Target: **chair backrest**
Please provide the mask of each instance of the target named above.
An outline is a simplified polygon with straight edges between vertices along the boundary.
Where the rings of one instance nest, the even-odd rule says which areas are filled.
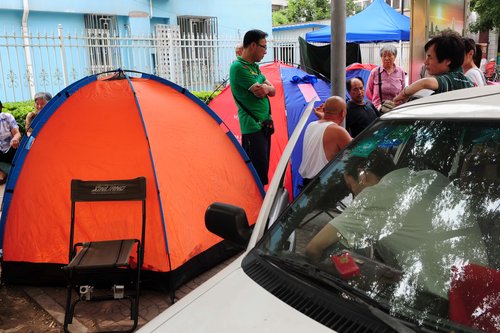
[[[142,201],[142,218],[141,241],[141,257],[144,250],[145,233],[146,223],[146,177],[137,177],[139,178],[122,180],[86,181],[75,179],[71,181],[71,222],[70,231],[69,254],[70,260],[72,259],[74,242],[75,210],[75,202],[82,202],[117,201]]]
[[[71,198],[72,202],[85,201],[118,201],[141,200],[145,200],[146,196],[146,185],[144,177],[139,177],[134,179],[124,180],[92,181],[74,180],[71,181]]]

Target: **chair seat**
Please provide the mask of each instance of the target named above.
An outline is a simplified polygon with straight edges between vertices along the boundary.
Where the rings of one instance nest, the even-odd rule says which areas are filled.
[[[139,240],[133,239],[126,239],[122,240],[113,240],[105,241],[87,242],[82,244],[82,248],[66,267],[62,269],[71,270],[71,269],[80,270],[102,268],[110,268],[125,267],[129,266],[129,258],[134,245]]]

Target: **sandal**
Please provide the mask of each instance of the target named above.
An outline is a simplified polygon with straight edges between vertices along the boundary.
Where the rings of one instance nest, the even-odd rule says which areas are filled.
[[[0,170],[0,185],[2,185],[6,183],[7,178],[7,174],[4,172]]]

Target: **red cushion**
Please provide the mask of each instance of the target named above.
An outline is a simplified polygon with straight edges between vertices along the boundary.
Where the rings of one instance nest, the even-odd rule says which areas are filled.
[[[452,279],[450,287],[449,300],[449,316],[451,320],[461,324],[488,332],[500,332],[500,271],[475,264],[469,264],[460,268],[452,267]]]

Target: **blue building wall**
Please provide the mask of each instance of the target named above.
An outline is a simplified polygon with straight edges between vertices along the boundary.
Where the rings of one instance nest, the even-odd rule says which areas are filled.
[[[35,29],[54,30],[64,20],[64,30],[70,30],[79,25],[77,21],[81,21],[84,14],[96,14],[122,16],[127,19],[122,24],[128,24],[133,28],[137,27],[138,33],[142,33],[144,29],[144,23],[138,24],[133,18],[131,23],[129,17],[135,13],[142,13],[147,16],[150,24],[150,31],[153,31],[154,24],[159,23],[175,24],[178,16],[188,15],[193,16],[206,16],[217,17],[219,34],[238,34],[243,35],[246,30],[257,28],[272,34],[271,0],[254,0],[250,1],[236,0],[150,0],[96,0],[79,1],[75,0],[29,0],[29,14],[28,23],[31,30]],[[2,0],[0,4],[0,28],[7,27],[13,23],[20,28],[23,9],[23,0]],[[40,18],[47,19],[40,22]]]
[[[53,35],[57,37],[59,28],[63,36],[81,34],[85,33],[85,14],[94,14],[115,16],[117,20],[118,32],[122,37],[126,33],[132,36],[146,36],[154,32],[156,24],[177,24],[177,16],[197,16],[217,18],[218,36],[237,36],[241,39],[247,30],[256,28],[272,34],[271,0],[158,0],[84,0],[27,0],[29,9],[27,22],[30,35]],[[0,100],[7,101],[26,100],[32,98],[34,91],[45,90],[55,94],[68,84],[82,77],[72,77],[80,74],[72,74],[71,67],[86,61],[88,57],[84,52],[65,54],[66,62],[70,64],[69,73],[62,73],[55,69],[62,63],[62,56],[52,51],[48,52],[42,48],[32,47],[33,69],[32,88],[21,77],[28,73],[25,50],[21,45],[22,39],[12,40],[2,39],[1,35],[15,35],[19,37],[22,32],[23,0],[0,0],[0,64],[5,67],[8,59],[11,68],[3,68],[4,75],[0,79]],[[134,64],[130,64],[127,54],[135,51],[129,48],[120,51],[122,59],[121,67],[133,68]],[[273,60],[271,51],[263,61]],[[5,47],[5,43],[10,43],[10,47]],[[19,46],[12,48],[12,43]],[[40,71],[42,67],[49,70]]]

